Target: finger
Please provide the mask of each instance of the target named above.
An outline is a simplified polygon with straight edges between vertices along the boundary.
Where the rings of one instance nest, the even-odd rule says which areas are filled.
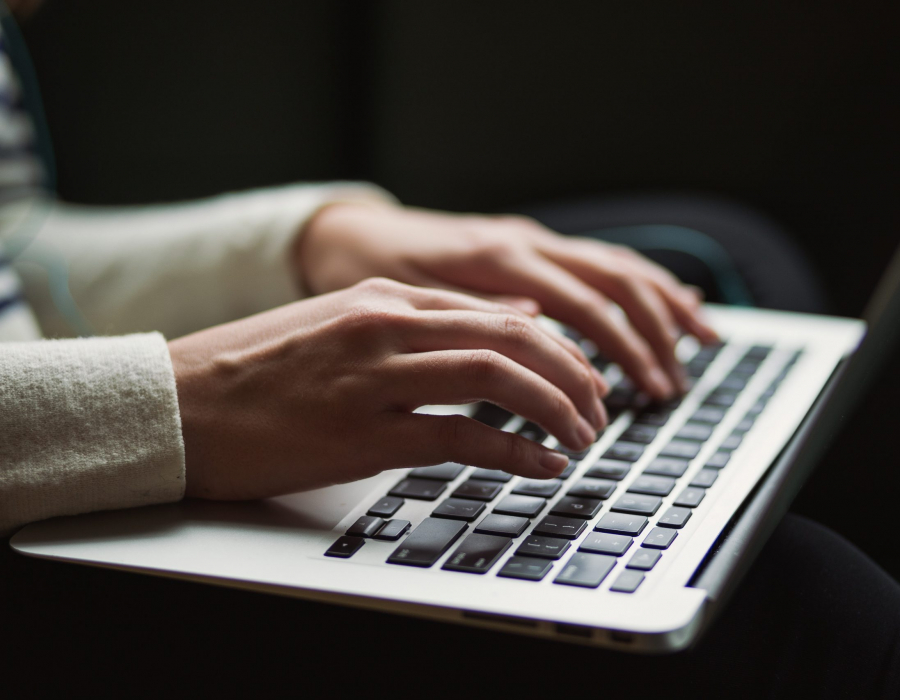
[[[655,398],[664,399],[672,396],[674,388],[648,345],[629,324],[613,314],[609,302],[595,289],[570,272],[537,253],[532,253],[507,260],[498,273],[497,284],[501,283],[512,292],[535,297],[549,315],[564,323],[574,327],[597,344],[611,360],[617,362],[634,379],[635,383]]]
[[[406,274],[412,284],[422,287],[440,289],[473,296],[500,304],[512,306],[532,317],[538,316],[541,312],[540,304],[534,299],[522,296],[499,294],[490,294],[457,286],[416,270],[410,270]]]
[[[393,376],[384,392],[388,403],[398,410],[411,411],[423,405],[436,404],[450,405],[488,401],[536,422],[567,446],[576,449],[585,449],[596,439],[596,430],[580,413],[566,393],[543,377],[497,352],[489,350],[442,350],[442,351],[397,355],[388,360],[387,369]]]
[[[393,444],[399,448],[398,462],[405,466],[427,465],[450,461],[490,469],[495,469],[529,478],[545,479],[558,476],[568,464],[568,457],[520,436],[492,428],[464,416],[437,416],[421,414],[401,414],[394,423]]]
[[[514,315],[491,314],[467,311],[425,311],[416,315],[417,322],[404,334],[404,341],[411,352],[419,353],[446,350],[470,350],[487,349],[501,354],[544,378],[564,391],[575,404],[581,414],[587,418],[596,430],[602,430],[606,425],[606,414],[600,399],[600,388],[592,368],[577,347],[568,348],[560,337],[556,338],[533,322]]]

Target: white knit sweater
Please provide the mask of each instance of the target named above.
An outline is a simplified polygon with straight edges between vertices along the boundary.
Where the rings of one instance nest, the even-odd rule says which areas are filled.
[[[7,534],[24,523],[53,516],[174,501],[183,497],[185,481],[184,453],[174,375],[165,339],[249,315],[297,299],[298,281],[289,266],[288,250],[307,219],[320,207],[338,201],[390,197],[376,187],[359,183],[302,185],[224,196],[190,204],[120,209],[93,208],[48,204],[36,238],[14,264],[32,312],[22,303],[0,313],[0,533]],[[45,336],[64,338],[73,334],[51,299],[46,268],[66,266],[73,298],[99,336],[87,339],[38,340],[38,325]],[[6,266],[7,286],[17,283]]]

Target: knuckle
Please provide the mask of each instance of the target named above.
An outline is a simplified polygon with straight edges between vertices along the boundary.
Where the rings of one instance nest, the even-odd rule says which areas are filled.
[[[469,355],[467,371],[478,382],[489,383],[495,381],[503,371],[505,363],[502,357],[497,353],[490,350],[483,349],[474,351]]]
[[[500,316],[497,320],[499,334],[506,339],[506,341],[517,347],[528,345],[533,340],[533,329],[530,322],[520,317],[510,314]]]
[[[397,294],[405,287],[400,283],[384,277],[371,277],[357,283],[354,288],[362,292],[381,295],[386,294]]]
[[[410,318],[399,310],[382,304],[370,303],[354,305],[345,315],[343,319],[343,326],[346,332],[368,338],[384,338],[396,335],[404,330],[408,326]]]

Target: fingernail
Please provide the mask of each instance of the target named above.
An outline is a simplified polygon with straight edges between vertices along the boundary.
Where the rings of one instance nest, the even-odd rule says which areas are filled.
[[[648,373],[648,377],[656,393],[665,398],[670,398],[674,394],[675,390],[670,380],[660,368],[654,366]]]
[[[602,402],[599,399],[595,400],[594,411],[597,418],[595,422],[595,427],[598,431],[603,429],[608,424],[608,414]]]
[[[542,454],[539,463],[545,469],[556,475],[562,472],[568,464],[569,459],[566,455],[550,450],[545,450]]]
[[[579,417],[576,429],[577,442],[582,445],[587,445],[592,444],[596,437],[597,432],[583,417]]]

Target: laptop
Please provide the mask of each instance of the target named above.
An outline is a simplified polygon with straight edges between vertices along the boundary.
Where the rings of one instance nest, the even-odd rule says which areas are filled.
[[[681,339],[678,349],[692,382],[684,398],[654,406],[587,343],[582,344],[614,387],[606,400],[611,422],[588,451],[570,454],[570,465],[557,480],[531,480],[455,463],[386,472],[363,481],[255,502],[231,503],[196,501],[54,519],[27,526],[10,540],[13,548],[24,555],[223,585],[636,652],[672,652],[692,645],[721,610],[862,390],[888,356],[900,330],[900,254],[898,250],[867,309],[865,321],[709,305],[708,314],[724,342],[701,348],[692,338]],[[555,446],[555,441],[538,426],[490,404],[427,408],[432,413],[465,413],[485,423]]]

